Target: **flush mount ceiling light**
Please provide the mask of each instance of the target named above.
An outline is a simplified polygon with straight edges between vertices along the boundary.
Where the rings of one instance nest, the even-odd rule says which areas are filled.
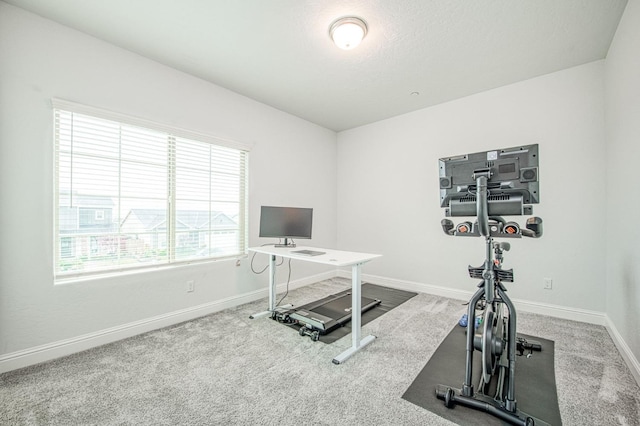
[[[352,49],[359,45],[360,43],[366,35],[368,29],[365,21],[357,17],[342,17],[332,23],[329,32],[330,36],[336,45],[340,48],[346,50]]]

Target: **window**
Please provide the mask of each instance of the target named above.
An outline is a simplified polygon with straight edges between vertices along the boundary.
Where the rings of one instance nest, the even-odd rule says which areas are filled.
[[[248,149],[237,143],[213,138],[54,99],[55,139],[55,276],[59,278],[242,255],[246,252],[247,230],[247,173]]]

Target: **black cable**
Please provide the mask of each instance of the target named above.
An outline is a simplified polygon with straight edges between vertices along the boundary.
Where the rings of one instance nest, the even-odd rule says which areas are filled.
[[[263,270],[259,271],[257,271],[255,270],[253,265],[254,259],[257,253],[255,252],[254,252],[250,263],[251,271],[256,274],[261,274],[265,272],[269,267],[269,265],[266,266]],[[274,265],[277,267],[280,266],[284,263],[284,258],[282,258],[282,261],[278,264]],[[271,244],[262,244],[261,247],[269,245],[273,245]]]
[[[257,253],[255,251],[252,256],[250,264],[251,270],[254,274],[260,274],[264,273],[269,266],[268,264],[263,270],[259,271],[257,271],[255,270],[253,265],[254,259]]]
[[[284,295],[276,305],[276,307],[278,307],[286,297],[288,295],[289,289],[290,280],[292,271],[291,264],[291,258],[289,258],[288,263],[288,276],[286,286],[286,290]],[[274,278],[274,284],[275,282],[275,275]]]
[[[276,308],[281,304],[284,299],[289,293],[289,284],[291,281],[291,258],[289,258],[289,273],[287,277],[287,288],[284,294],[278,303],[276,303]],[[269,270],[269,265],[265,266],[261,271],[256,271],[253,267],[253,259],[255,259],[257,253],[253,251],[253,256],[251,256],[251,272],[258,275],[264,273],[268,268]],[[276,280],[276,268],[284,264],[284,257],[280,256],[283,260],[279,263],[276,263],[275,268],[273,268],[273,276],[271,278],[275,284]],[[259,247],[269,246],[274,244],[263,244]],[[295,242],[292,237],[291,242],[295,244]],[[281,244],[282,239],[278,240]]]
[[[277,308],[286,297],[289,291],[289,287],[292,270],[291,265],[291,258],[289,258],[288,265],[288,276],[286,286],[286,290],[284,295],[276,305]],[[261,271],[255,271],[253,264],[254,260],[257,253],[254,252],[250,263],[251,271],[256,274],[261,274],[265,272],[269,267],[269,265],[265,266]],[[281,262],[274,265],[277,267],[284,265],[284,259],[285,258],[281,257]],[[273,271],[273,275],[271,278],[275,284],[275,279],[276,267]],[[271,244],[263,244],[261,246],[273,245]]]

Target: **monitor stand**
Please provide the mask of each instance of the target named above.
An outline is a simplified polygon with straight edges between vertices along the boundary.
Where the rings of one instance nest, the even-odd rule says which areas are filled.
[[[284,241],[284,243],[282,244],[275,244],[275,247],[280,248],[286,247],[295,248],[296,246],[296,244],[291,240],[290,242],[285,236]]]

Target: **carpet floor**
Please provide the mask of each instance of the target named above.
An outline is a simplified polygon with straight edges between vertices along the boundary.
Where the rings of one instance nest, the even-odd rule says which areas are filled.
[[[265,299],[38,365],[0,375],[0,425],[412,425],[451,425],[455,423],[401,398],[465,311],[462,301],[420,293],[401,305],[365,325],[363,335],[373,334],[378,338],[344,364],[334,365],[330,360],[351,345],[350,334],[331,344],[317,343],[270,319],[251,320],[248,315],[265,309]],[[555,373],[560,413],[564,425],[640,425],[640,390],[604,327],[520,312],[518,332],[551,340],[555,343]],[[349,280],[331,279],[290,291],[285,302],[300,305],[349,288]]]

